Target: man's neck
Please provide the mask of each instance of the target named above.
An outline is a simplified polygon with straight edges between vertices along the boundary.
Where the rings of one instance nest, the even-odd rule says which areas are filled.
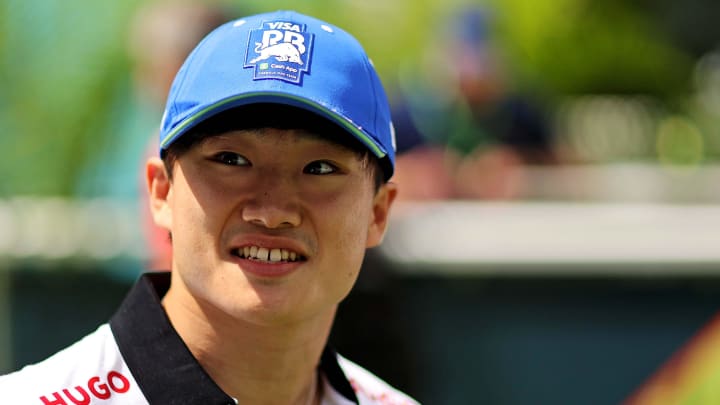
[[[294,404],[303,405],[317,401],[307,402],[314,392],[319,398],[317,368],[321,354],[326,343],[334,315],[334,310],[315,319],[299,322],[268,325],[260,325],[242,321],[213,309],[194,299],[181,288],[173,290],[172,286],[163,300],[163,305],[173,326],[198,361],[220,388],[241,403],[264,404]]]

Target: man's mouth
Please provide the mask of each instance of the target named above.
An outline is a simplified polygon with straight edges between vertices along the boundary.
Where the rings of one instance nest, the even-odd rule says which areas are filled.
[[[243,246],[245,247],[233,249],[232,254],[240,258],[272,263],[289,262],[306,261],[305,257],[291,250],[279,248],[269,248],[254,246]]]

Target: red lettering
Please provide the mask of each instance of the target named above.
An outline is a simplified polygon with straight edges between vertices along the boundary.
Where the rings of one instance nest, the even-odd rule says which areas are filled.
[[[111,392],[108,387],[106,383],[97,384],[102,380],[97,376],[91,378],[88,382],[88,387],[91,393],[96,397],[100,399],[106,399],[110,398]]]
[[[89,405],[91,400],[89,395],[81,386],[76,386],[75,389],[82,397],[81,399],[78,399],[73,396],[68,389],[63,389],[63,392],[67,398],[71,401],[76,405]]]
[[[92,395],[97,398],[102,400],[109,399],[113,392],[120,394],[128,392],[131,387],[130,381],[122,374],[116,371],[110,371],[106,377],[106,383],[99,376],[95,376],[89,379],[87,383],[87,388]],[[76,394],[67,389],[63,389],[62,392],[74,405],[90,405],[92,398],[88,392],[81,386],[76,386],[74,390]],[[42,396],[40,398],[44,405],[69,405],[59,392],[53,392],[50,397]]]
[[[58,392],[56,392],[52,394],[55,398],[55,400],[50,401],[52,400],[47,399],[47,397],[43,396],[40,397],[40,400],[46,405],[67,405],[67,404],[62,398]]]
[[[128,379],[120,373],[115,371],[108,372],[107,379],[108,383],[111,389],[117,393],[123,393],[127,392],[130,388],[130,383]],[[115,384],[118,379],[122,385],[119,386]]]

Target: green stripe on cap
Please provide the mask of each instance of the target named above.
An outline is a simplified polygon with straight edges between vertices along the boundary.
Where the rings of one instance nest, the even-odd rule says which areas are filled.
[[[161,142],[161,149],[165,149],[171,142],[177,134],[190,126],[197,124],[200,117],[218,108],[237,101],[253,97],[264,96],[268,96],[289,99],[311,107],[324,113],[333,118],[335,122],[350,132],[367,146],[376,157],[381,158],[386,157],[386,152],[382,151],[373,140],[360,129],[339,114],[330,110],[323,106],[300,97],[281,93],[265,92],[246,94],[228,98],[206,107],[185,119],[182,123],[172,130]],[[240,104],[238,107],[244,105]]]

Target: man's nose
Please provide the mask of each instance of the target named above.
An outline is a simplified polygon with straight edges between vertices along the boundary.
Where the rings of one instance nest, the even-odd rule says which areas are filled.
[[[254,197],[247,201],[242,208],[242,217],[244,221],[268,228],[282,228],[295,227],[300,225],[302,219],[297,196],[297,193],[289,182],[283,179],[266,179],[258,187]]]

